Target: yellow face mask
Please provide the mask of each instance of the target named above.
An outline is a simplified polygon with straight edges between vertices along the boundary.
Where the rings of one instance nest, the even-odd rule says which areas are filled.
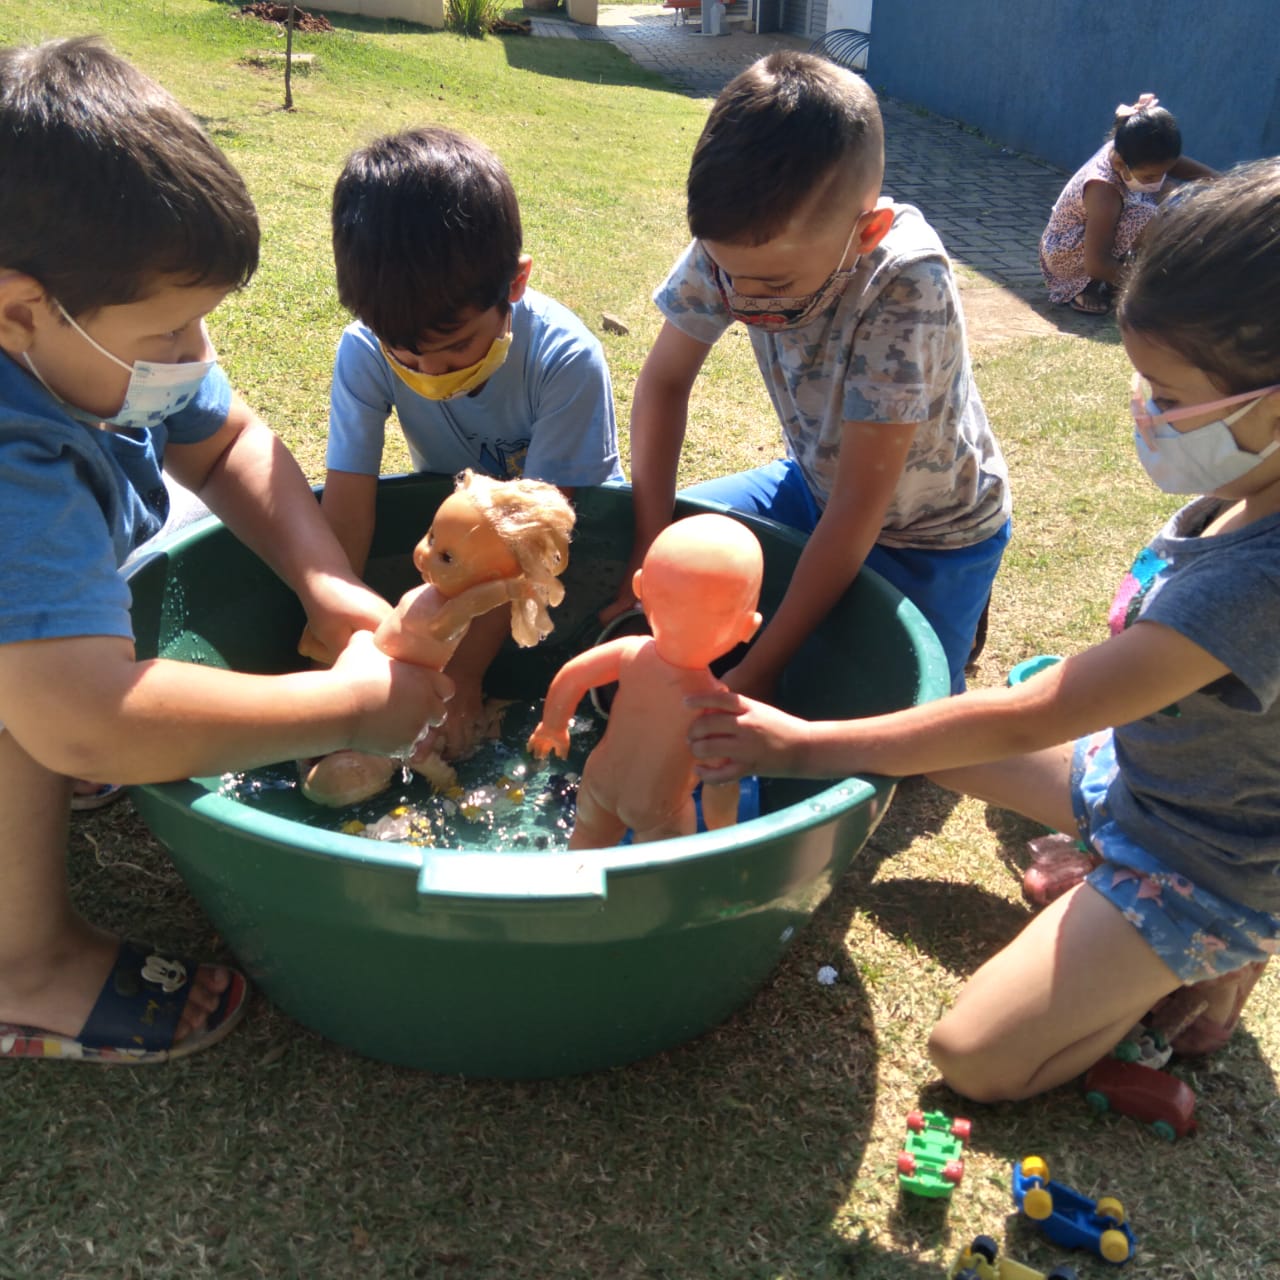
[[[512,333],[509,325],[507,331],[493,342],[485,356],[475,365],[438,375],[427,374],[408,368],[396,359],[380,340],[380,349],[395,373],[410,390],[428,399],[438,401],[449,400],[473,391],[489,379],[505,363],[512,341]]]

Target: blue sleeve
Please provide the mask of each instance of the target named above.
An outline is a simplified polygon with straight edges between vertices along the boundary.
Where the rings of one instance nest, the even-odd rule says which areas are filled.
[[[165,420],[168,442],[179,444],[197,443],[215,434],[226,421],[231,406],[232,394],[229,381],[220,366],[214,365],[206,376],[193,399],[182,410]]]
[[[530,442],[523,470],[524,475],[566,487],[594,485],[624,478],[619,460],[613,396],[607,364],[600,343],[582,325],[580,334],[569,331],[550,333],[533,356],[538,384]]]
[[[392,391],[388,380],[393,377],[372,333],[362,325],[352,324],[343,334],[337,350],[331,387],[329,430],[326,462],[329,470],[376,476],[380,473],[387,419],[393,406]]]
[[[1157,622],[1181,634],[1225,665],[1256,699],[1259,710],[1267,710],[1280,699],[1280,647],[1275,644],[1276,625],[1280,617],[1280,537],[1242,539],[1242,545],[1227,552],[1199,556],[1195,564],[1174,574],[1149,596],[1139,614],[1140,620]]]
[[[7,433],[0,437],[0,540],[6,551],[0,559],[0,644],[98,634],[131,637],[129,588],[116,570],[117,556],[108,522],[96,490],[109,482],[92,451],[51,447],[46,439]]]

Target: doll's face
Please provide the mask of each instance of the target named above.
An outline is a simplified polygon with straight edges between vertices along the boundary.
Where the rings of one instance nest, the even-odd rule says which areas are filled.
[[[700,515],[677,521],[658,535],[632,583],[648,619],[659,655],[676,666],[695,668],[706,665],[752,637],[762,621],[756,609],[763,573],[762,551],[754,535],[739,523],[721,515]]]
[[[424,578],[448,598],[483,582],[520,576],[520,567],[513,553],[483,513],[467,495],[454,493],[441,505],[426,536],[414,550],[414,563]]]

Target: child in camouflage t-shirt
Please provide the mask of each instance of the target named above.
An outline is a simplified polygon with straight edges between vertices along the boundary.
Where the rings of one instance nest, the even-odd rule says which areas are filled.
[[[736,318],[744,323],[783,430],[788,456],[769,465],[695,486],[685,493],[769,517],[810,535],[788,590],[751,652],[725,679],[737,691],[768,698],[782,668],[866,563],[918,605],[943,642],[955,691],[964,689],[964,674],[1009,532],[1010,501],[1006,468],[973,381],[958,293],[941,241],[916,208],[881,199],[883,131],[875,95],[860,78],[815,56],[779,52],[750,66],[721,93],[695,150],[688,182],[688,217],[695,238],[654,296],[665,322],[636,385],[631,425],[638,558],[670,517],[691,388],[711,347]]]

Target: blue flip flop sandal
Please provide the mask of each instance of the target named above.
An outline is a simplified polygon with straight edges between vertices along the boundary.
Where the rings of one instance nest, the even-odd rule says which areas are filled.
[[[0,1058],[57,1058],[111,1065],[137,1065],[172,1061],[211,1046],[226,1036],[240,1020],[247,1005],[249,986],[244,976],[233,968],[230,982],[203,1027],[174,1044],[173,1037],[199,967],[197,963],[165,957],[149,946],[122,940],[114,965],[79,1035],[71,1036],[0,1022]]]

